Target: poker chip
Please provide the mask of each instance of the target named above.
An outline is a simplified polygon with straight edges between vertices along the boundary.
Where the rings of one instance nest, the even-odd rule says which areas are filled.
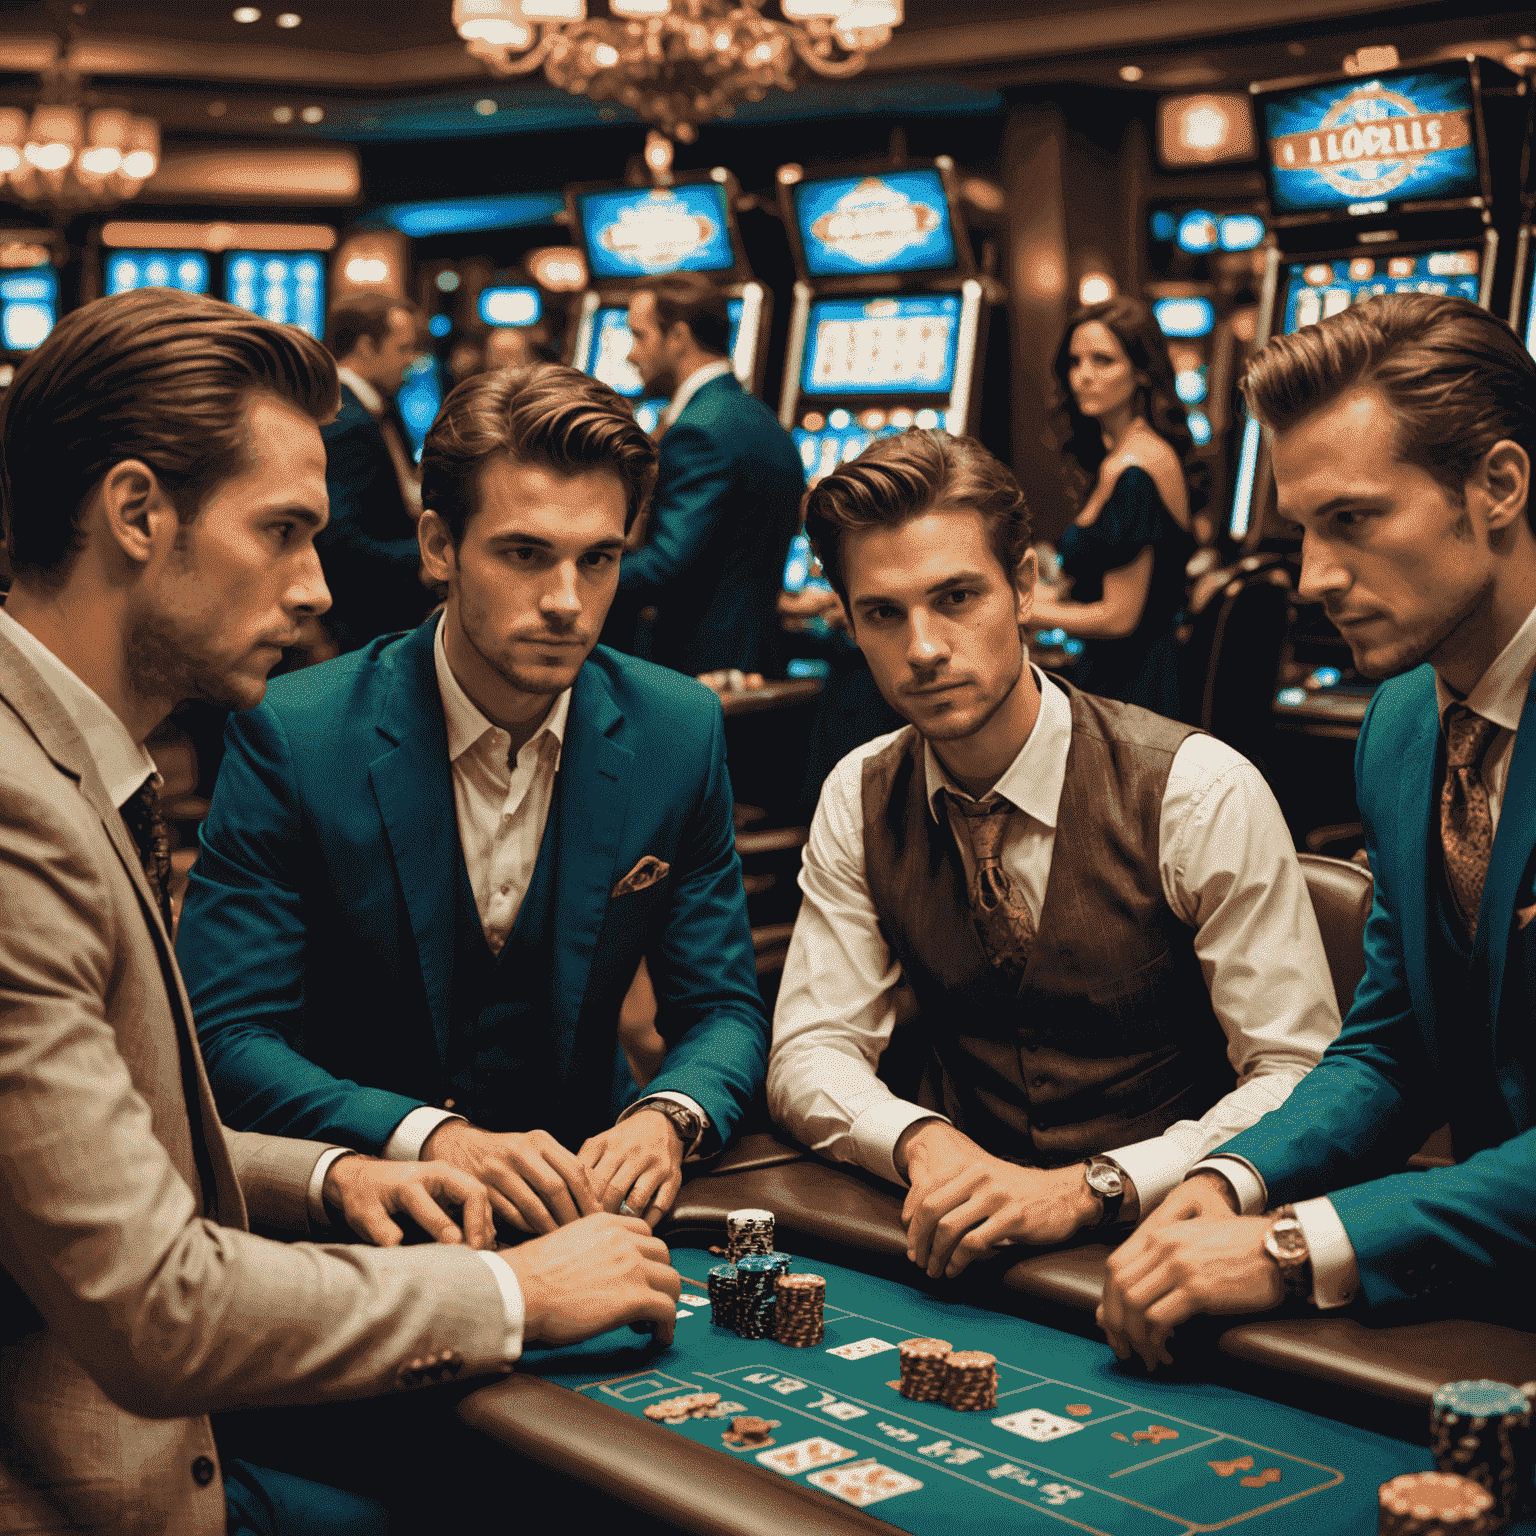
[[[730,1428],[722,1434],[722,1440],[733,1449],[760,1449],[773,1445],[772,1431],[780,1426],[780,1421],[753,1416],[738,1416],[732,1420]]]
[[[727,1247],[726,1253],[729,1261],[736,1265],[743,1257],[771,1253],[774,1248],[774,1215],[770,1211],[754,1208],[746,1208],[728,1213],[726,1219]]]
[[[779,1276],[787,1272],[790,1260],[787,1254],[771,1252],[745,1255],[736,1263],[737,1285],[735,1327],[738,1336],[747,1339],[764,1339],[773,1337],[776,1300],[775,1282]]]
[[[899,1344],[901,1371],[899,1389],[902,1395],[914,1401],[942,1402],[947,1357],[952,1353],[952,1345],[947,1341],[934,1338],[914,1338]]]
[[[1431,1448],[1439,1472],[1469,1479],[1491,1495],[1499,1521],[1515,1519],[1523,1500],[1522,1475],[1533,1459],[1533,1431],[1530,1399],[1520,1390],[1508,1384],[1484,1379],[1448,1383],[1435,1390],[1431,1405]]]
[[[684,1423],[689,1419],[705,1417],[721,1400],[721,1394],[714,1392],[697,1392],[651,1404],[645,1407],[644,1414],[650,1420],[674,1425]]]
[[[824,1304],[826,1285],[824,1277],[818,1275],[781,1273],[775,1277],[775,1298],[774,1338],[780,1343],[796,1348],[810,1347],[822,1343],[824,1338]]]
[[[940,1398],[948,1407],[961,1411],[975,1411],[995,1408],[997,1404],[997,1382],[996,1357],[983,1351],[953,1351],[944,1356]]]
[[[1494,1498],[1488,1491],[1466,1477],[1438,1472],[1420,1472],[1400,1475],[1381,1485],[1378,1494],[1379,1515],[1378,1536],[1492,1536],[1503,1524],[1496,1511]]]
[[[707,1279],[707,1288],[711,1309],[711,1321],[714,1326],[735,1329],[739,1289],[739,1277],[735,1264],[725,1263],[710,1267]]]

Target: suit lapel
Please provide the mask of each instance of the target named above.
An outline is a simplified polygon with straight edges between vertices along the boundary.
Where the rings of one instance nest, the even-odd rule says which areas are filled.
[[[1428,952],[1430,901],[1435,882],[1432,861],[1438,857],[1438,837],[1432,837],[1431,814],[1437,799],[1439,728],[1432,677],[1425,668],[1428,681],[1427,699],[1422,688],[1402,701],[1410,722],[1402,737],[1396,738],[1391,748],[1399,764],[1397,822],[1403,834],[1387,843],[1393,864],[1388,881],[1395,896],[1400,937],[1410,979],[1410,993],[1417,999],[1424,997],[1429,983],[1424,958]],[[1432,1063],[1438,1065],[1438,1044],[1434,1030],[1424,1029],[1423,1033]],[[1386,851],[1379,843],[1378,855]]]
[[[458,843],[445,720],[432,657],[436,623],[428,620],[401,646],[391,649],[395,676],[376,727],[384,750],[369,766],[369,774],[411,925],[440,1061],[446,1061],[455,927],[455,865]]]

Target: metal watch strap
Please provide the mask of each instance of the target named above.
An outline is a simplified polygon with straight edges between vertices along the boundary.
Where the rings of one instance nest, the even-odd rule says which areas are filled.
[[[685,1156],[692,1152],[703,1132],[703,1123],[696,1113],[673,1100],[658,1098],[652,1098],[637,1105],[637,1111],[648,1110],[662,1114],[671,1123],[681,1139]]]
[[[1287,1263],[1277,1251],[1273,1239],[1274,1224],[1282,1220],[1295,1222],[1297,1217],[1294,1205],[1285,1203],[1267,1213],[1272,1223],[1270,1231],[1266,1238],[1266,1250],[1277,1264],[1287,1296],[1305,1301],[1310,1299],[1313,1289],[1313,1280],[1311,1256],[1305,1245],[1305,1234],[1301,1254]]]

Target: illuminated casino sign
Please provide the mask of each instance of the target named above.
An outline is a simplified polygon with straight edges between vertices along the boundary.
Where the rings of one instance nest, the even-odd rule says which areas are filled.
[[[936,208],[889,187],[877,177],[868,177],[839,199],[834,209],[818,217],[810,228],[818,242],[847,256],[864,267],[885,267],[911,245],[920,242],[940,225],[941,215]]]
[[[715,272],[730,270],[734,263],[723,189],[712,182],[663,189],[627,189],[583,195],[579,200],[590,269],[596,278],[633,277],[681,270]]]
[[[931,169],[917,169],[799,183],[792,190],[807,272],[812,276],[941,270],[953,267],[956,258],[948,201],[939,172]]]

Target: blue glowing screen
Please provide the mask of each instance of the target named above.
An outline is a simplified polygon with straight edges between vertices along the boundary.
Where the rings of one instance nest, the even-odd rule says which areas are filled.
[[[426,238],[442,234],[461,233],[555,223],[565,206],[564,196],[557,192],[513,194],[388,205],[375,210],[372,219],[387,223],[412,238]]]
[[[1263,219],[1255,214],[1237,214],[1223,217],[1220,222],[1220,245],[1225,252],[1240,252],[1255,249],[1262,243],[1266,231]]]
[[[1200,337],[1210,334],[1215,324],[1215,310],[1210,300],[1199,297],[1181,297],[1158,300],[1153,305],[1154,317],[1165,336],[1184,338]]]
[[[443,378],[441,366],[432,355],[425,353],[416,358],[408,369],[396,398],[396,403],[411,439],[415,458],[419,461],[425,437],[440,408],[443,396]]]
[[[1177,226],[1173,213],[1165,209],[1156,209],[1150,215],[1151,237],[1154,242],[1169,242],[1175,239]]]
[[[959,346],[961,301],[956,294],[870,298],[823,299],[811,304],[802,368],[801,391],[809,396],[884,395],[947,395],[953,387]]]
[[[605,383],[627,398],[638,401],[644,390],[644,382],[629,360],[632,337],[627,324],[627,307],[603,306],[594,315],[589,343],[573,363],[579,370]],[[727,306],[730,324],[729,342],[733,354],[744,309],[741,299],[730,299]]]
[[[672,271],[729,272],[736,264],[730,236],[726,188],[706,181],[663,189],[623,189],[582,194],[577,200],[589,269],[594,278],[636,277]]]
[[[809,276],[864,275],[952,269],[956,264],[955,239],[942,177],[935,169],[918,169],[795,184],[791,192]]]
[[[325,307],[325,277],[323,257],[310,253],[238,252],[228,253],[225,268],[225,297],[228,301],[278,323],[292,324],[318,338],[323,334]]]
[[[1193,210],[1183,216],[1178,225],[1177,238],[1180,248],[1191,253],[1209,252],[1217,248],[1220,240],[1220,228],[1218,219],[1210,213],[1202,210]]]
[[[1264,100],[1263,111],[1275,208],[1283,212],[1319,212],[1361,205],[1472,197],[1481,191],[1473,118],[1472,89],[1464,63],[1444,68],[1298,89]]]
[[[0,276],[0,347],[7,351],[20,352],[33,350],[46,340],[57,320],[57,273],[50,265],[26,269]]]
[[[1385,293],[1418,292],[1457,296],[1477,302],[1480,290],[1480,251],[1474,248],[1395,256],[1345,258],[1329,262],[1295,263],[1288,267],[1283,329],[1286,334],[1331,316],[1357,302]]]
[[[479,316],[486,324],[497,327],[514,327],[531,325],[538,321],[542,312],[542,300],[538,288],[530,286],[496,287],[482,289],[479,298]]]
[[[205,253],[189,250],[118,250],[108,258],[106,273],[106,293],[112,295],[146,287],[169,287],[196,294],[206,294],[209,287],[209,263]]]

